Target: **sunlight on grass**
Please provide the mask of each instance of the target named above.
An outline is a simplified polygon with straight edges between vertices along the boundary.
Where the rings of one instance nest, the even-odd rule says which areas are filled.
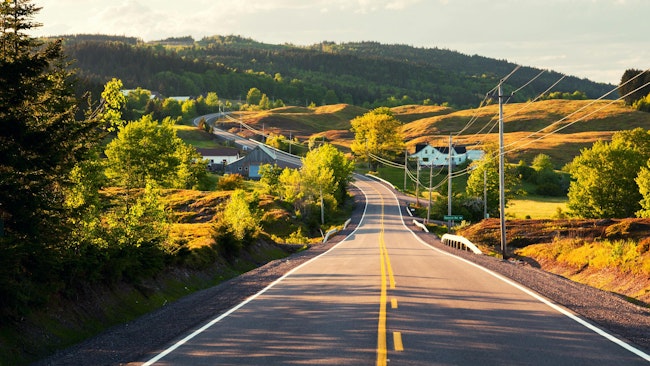
[[[559,207],[565,214],[567,211],[567,197],[538,197],[530,196],[524,199],[513,199],[508,201],[508,206],[506,209],[506,216],[509,218],[514,218],[523,219],[529,217],[532,219],[541,219],[556,218]]]

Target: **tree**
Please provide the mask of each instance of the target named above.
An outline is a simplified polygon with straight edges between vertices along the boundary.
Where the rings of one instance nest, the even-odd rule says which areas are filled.
[[[169,222],[164,204],[160,200],[160,194],[155,182],[148,180],[141,194],[131,204],[116,206],[106,217],[106,236],[109,242],[107,253],[110,259],[102,266],[109,267],[106,280],[112,282],[123,280],[133,281],[157,273],[164,265],[164,258],[167,248]]]
[[[117,136],[107,147],[105,152],[108,159],[107,176],[119,185],[131,188],[139,187],[144,188],[148,180],[152,180],[164,188],[194,188],[206,170],[206,163],[193,147],[187,145],[177,136],[171,120],[167,118],[160,125],[148,115],[119,129]]]
[[[466,188],[466,196],[480,199],[482,207],[487,202],[488,214],[492,217],[499,217],[499,170],[498,159],[491,154],[486,152],[483,159],[472,163],[473,168],[468,178]],[[487,201],[484,200],[484,189],[487,189]]]
[[[644,129],[640,127],[630,130],[617,131],[612,137],[612,145],[619,147],[628,148],[637,152],[643,156],[650,158],[650,131]]]
[[[259,105],[262,98],[262,94],[260,90],[257,88],[250,88],[247,94],[246,101],[247,104],[252,106],[255,105]]]
[[[635,180],[640,169],[647,160],[641,153],[623,145],[598,141],[589,149],[583,149],[580,154],[569,164],[569,170],[574,180],[570,183],[568,195],[568,208],[579,216],[589,218],[609,218],[632,217],[641,207],[639,203],[642,198]]]
[[[280,187],[280,195],[283,200],[293,204],[298,211],[301,207],[300,202],[303,196],[302,191],[302,181],[301,176],[299,170],[295,169],[285,168],[282,172],[279,177]]]
[[[330,89],[328,89],[324,97],[324,105],[331,105],[339,103],[339,99],[335,91]]]
[[[650,72],[634,69],[628,69],[623,73],[618,89],[619,94],[624,100],[626,105],[631,105],[638,100],[643,98],[650,93],[650,85],[642,86],[650,82]]]
[[[283,169],[276,164],[272,165],[268,164],[265,164],[260,167],[260,173],[259,171],[261,177],[260,182],[265,185],[269,194],[274,195],[280,195],[280,181],[279,179]]]
[[[533,169],[538,172],[546,171],[548,170],[552,171],[554,168],[550,156],[549,156],[545,154],[537,154],[533,160],[532,165]]]
[[[650,112],[650,94],[649,94],[644,97],[636,101],[632,104],[632,107],[640,111],[646,112]]]
[[[187,100],[181,104],[182,118],[184,123],[189,124],[193,123],[192,122],[193,118],[197,116],[197,108],[196,101],[192,100]]]
[[[650,165],[645,165],[647,166],[642,167],[637,176],[635,180],[639,188],[639,192],[642,198],[640,202],[641,209],[636,212],[636,217],[646,218],[650,218]]]
[[[400,131],[401,124],[392,114],[389,108],[382,107],[373,110],[359,117],[354,118],[351,122],[352,130],[355,134],[355,139],[351,146],[353,153],[358,156],[363,156],[367,162],[373,161],[372,154],[383,158],[392,159],[401,154],[404,150],[404,143]],[[378,162],[372,162],[373,169],[376,169]]]
[[[124,125],[125,122],[122,117],[122,113],[126,105],[127,100],[122,91],[123,85],[121,80],[114,78],[106,84],[101,95],[102,99],[102,105],[103,109],[102,120],[108,127],[109,131],[114,131],[118,128]]]
[[[347,186],[351,180],[354,169],[354,164],[341,152],[329,143],[325,143],[317,148],[310,151],[303,160],[303,171],[313,167],[316,169],[324,170],[328,169],[332,171],[333,181],[332,193],[338,202],[343,202],[346,196]]]
[[[483,159],[473,162],[471,172],[466,185],[466,195],[471,198],[475,198],[480,200],[481,206],[485,203],[484,196],[484,187],[487,188],[487,202],[488,214],[492,217],[499,217],[499,171],[498,148],[495,144],[485,147],[486,152]],[[504,181],[505,185],[504,192],[506,200],[505,205],[507,208],[507,200],[513,197],[516,192],[516,188],[520,183],[520,177],[516,174],[517,168],[506,165]]]
[[[252,242],[259,232],[259,219],[255,213],[250,209],[250,205],[246,197],[246,192],[237,188],[232,194],[223,211],[219,214],[216,222],[213,228],[213,237],[222,253],[229,256],[234,256],[243,248]]]
[[[70,173],[77,164],[85,159],[103,136],[99,121],[93,118],[76,119],[77,103],[73,89],[75,78],[63,53],[60,41],[45,44],[28,36],[27,32],[38,25],[31,20],[40,9],[27,0],[0,1],[0,219],[3,229],[0,235],[0,317],[25,305],[44,300],[44,292],[50,291],[66,269],[63,263],[67,257],[67,240],[72,229],[69,225],[70,208],[65,205],[65,191],[70,185]]]
[[[266,110],[270,109],[271,105],[269,99],[266,94],[262,94],[258,106],[259,104],[260,109],[265,110]]]
[[[139,87],[136,89],[130,91],[126,97],[126,101],[124,117],[125,120],[136,120],[140,118],[144,114],[148,103],[151,98],[151,91]]]

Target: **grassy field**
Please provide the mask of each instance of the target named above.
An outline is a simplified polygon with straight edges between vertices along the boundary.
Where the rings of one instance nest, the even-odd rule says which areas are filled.
[[[515,199],[510,200],[507,208],[506,209],[506,217],[509,218],[523,219],[527,218],[536,219],[542,219],[557,218],[558,208],[563,212],[567,212],[567,197],[551,197],[529,196],[528,197]]]
[[[186,143],[190,144],[196,148],[210,148],[219,146],[213,137],[213,136],[206,132],[193,126],[185,125],[175,125],[174,127],[176,130],[177,136],[183,140]]]

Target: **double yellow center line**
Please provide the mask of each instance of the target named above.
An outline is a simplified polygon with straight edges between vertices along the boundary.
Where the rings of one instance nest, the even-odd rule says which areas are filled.
[[[377,355],[376,366],[385,366],[387,363],[387,331],[386,327],[387,315],[387,297],[388,285],[391,289],[395,289],[395,281],[393,272],[384,237],[384,199],[380,194],[381,202],[380,233],[379,232],[380,255],[381,281],[380,306],[378,328]],[[402,351],[403,347],[400,332],[393,332],[394,347],[396,351]],[[393,298],[391,301],[392,308],[397,308],[397,300]]]

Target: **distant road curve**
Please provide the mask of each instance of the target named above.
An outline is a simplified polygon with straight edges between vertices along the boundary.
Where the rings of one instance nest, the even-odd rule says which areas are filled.
[[[217,128],[215,123],[218,119],[228,115],[231,112],[220,112],[201,116],[198,117],[193,120],[193,125],[198,126],[201,120],[205,118],[205,121],[213,126],[213,134],[223,140],[227,141],[231,141],[245,150],[251,150],[260,145],[262,145],[275,156],[276,159],[294,166],[302,166],[302,161],[300,157],[275,148],[260,142],[242,137],[224,130]]]

